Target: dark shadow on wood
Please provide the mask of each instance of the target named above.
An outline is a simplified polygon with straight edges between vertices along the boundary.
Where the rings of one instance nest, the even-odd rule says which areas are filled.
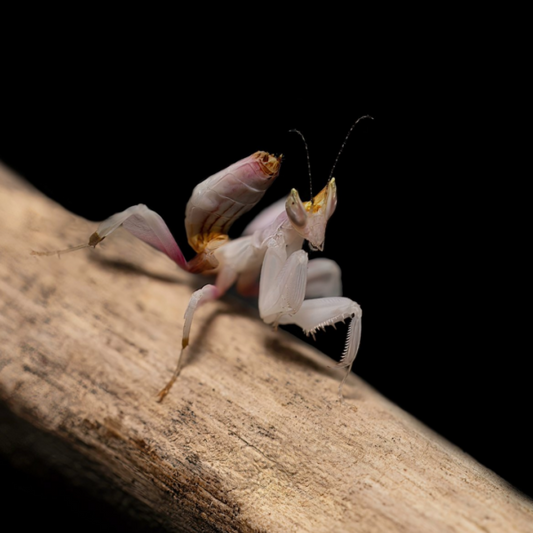
[[[15,524],[14,528],[21,531],[38,530],[45,524],[53,524],[54,532],[103,533],[165,533],[169,530],[159,523],[151,509],[131,495],[119,490],[115,484],[106,478],[101,466],[93,463],[83,454],[75,450],[64,441],[38,429],[13,413],[4,403],[0,401],[0,472],[2,480],[2,521]]]
[[[167,283],[183,284],[185,282],[177,276],[166,275],[146,270],[140,265],[135,263],[120,259],[105,257],[101,255],[92,254],[88,255],[89,261],[97,263],[104,268],[116,270],[127,275],[142,275]]]

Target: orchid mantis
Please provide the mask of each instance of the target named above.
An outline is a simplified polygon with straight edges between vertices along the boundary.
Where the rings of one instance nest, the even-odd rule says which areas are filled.
[[[259,279],[259,310],[262,320],[275,328],[280,324],[297,324],[308,336],[327,326],[350,319],[345,350],[338,365],[347,369],[339,387],[339,395],[342,402],[342,387],[351,369],[360,344],[362,311],[359,305],[350,299],[342,296],[340,269],[336,263],[328,259],[308,260],[308,254],[301,248],[306,240],[312,250],[323,250],[327,223],[336,208],[337,196],[335,179],[331,178],[320,192],[308,202],[303,202],[294,188],[288,196],[262,212],[247,228],[240,238],[230,240],[227,232],[239,216],[254,207],[278,175],[282,158],[263,152],[256,152],[201,182],[196,186],[186,207],[185,224],[189,244],[197,254],[192,260],[187,261],[161,216],[142,204],[131,207],[104,220],[90,237],[87,244],[55,252],[32,252],[37,255],[50,255],[95,246],[121,226],[136,237],[164,253],[185,271],[196,273],[208,273],[217,275],[214,284],[208,284],[193,293],[185,313],[181,349],[173,376],[158,395],[159,402],[167,395],[181,370],[184,352],[188,346],[194,313],[199,306],[219,298],[234,284],[239,292],[246,295],[256,292]]]

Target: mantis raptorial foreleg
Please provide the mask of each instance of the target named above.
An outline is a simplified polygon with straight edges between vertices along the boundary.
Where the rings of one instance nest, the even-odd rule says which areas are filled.
[[[299,250],[286,257],[285,242],[281,240],[271,239],[268,244],[261,272],[259,295],[259,310],[261,318],[267,323],[271,323],[277,326],[279,317],[285,314],[291,314],[298,310],[304,298],[307,278],[307,266],[308,260],[307,255],[303,250]]]
[[[346,379],[349,374],[358,351],[361,337],[361,326],[362,310],[356,302],[344,297],[330,297],[305,300],[298,311],[292,315],[283,315],[278,319],[278,324],[294,324],[300,327],[306,335],[314,336],[314,333],[320,329],[324,330],[326,326],[330,326],[350,318],[351,320],[347,335],[346,346],[338,366],[346,368],[346,373],[339,386],[339,395],[342,400],[342,388]]]
[[[272,323],[276,328],[278,324],[295,324],[302,328],[306,335],[313,335],[318,330],[350,318],[351,322],[348,332],[346,347],[339,365],[348,368],[339,388],[339,394],[342,400],[342,387],[350,371],[360,343],[362,310],[358,304],[347,298],[335,296],[341,292],[340,270],[334,261],[316,260],[308,263],[308,257],[306,251],[298,250],[287,256],[286,250],[287,240],[280,237],[281,232],[276,237],[269,240],[262,267],[260,284],[259,307],[261,318],[267,323]],[[308,266],[312,263],[310,279],[308,275]],[[316,297],[325,295],[329,297]]]

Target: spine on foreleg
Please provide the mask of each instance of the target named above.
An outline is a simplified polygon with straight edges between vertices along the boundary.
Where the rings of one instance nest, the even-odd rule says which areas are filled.
[[[362,311],[359,305],[353,302],[353,313],[348,331],[344,352],[338,364],[341,367],[346,367],[350,370],[358,351],[361,337],[361,325]]]
[[[350,318],[351,322],[348,331],[345,349],[338,366],[348,368],[339,388],[339,394],[342,399],[342,387],[351,369],[359,348],[361,336],[361,326],[362,310],[357,303],[345,297],[327,297],[305,300],[297,313],[283,316],[279,321],[280,324],[295,324],[302,328],[305,334],[313,336],[319,330],[323,330],[327,327]]]

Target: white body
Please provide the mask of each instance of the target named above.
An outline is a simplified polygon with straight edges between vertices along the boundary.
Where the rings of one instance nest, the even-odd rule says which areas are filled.
[[[164,221],[158,214],[140,203],[114,215],[102,222],[87,244],[67,251],[97,244],[121,225],[132,234],[166,254],[186,271],[216,273],[216,284],[208,284],[194,293],[186,310],[181,349],[176,370],[171,380],[158,396],[160,400],[167,394],[180,372],[183,350],[187,347],[194,313],[198,306],[220,297],[235,283],[240,293],[247,294],[259,293],[259,311],[262,319],[275,327],[279,324],[296,324],[309,334],[351,317],[345,351],[338,365],[348,368],[339,388],[339,394],[342,400],[342,386],[350,370],[358,350],[361,334],[361,309],[357,303],[342,296],[340,269],[336,263],[327,259],[316,259],[309,262],[307,253],[301,248],[306,239],[313,250],[323,250],[326,225],[336,206],[337,198],[335,180],[331,179],[325,188],[309,202],[303,203],[294,188],[285,201],[280,201],[263,211],[247,228],[243,237],[230,241],[226,233],[235,219],[255,205],[278,174],[281,160],[264,152],[257,152],[209,178],[195,188],[187,206],[185,223],[189,242],[197,254],[191,261],[187,262]]]

